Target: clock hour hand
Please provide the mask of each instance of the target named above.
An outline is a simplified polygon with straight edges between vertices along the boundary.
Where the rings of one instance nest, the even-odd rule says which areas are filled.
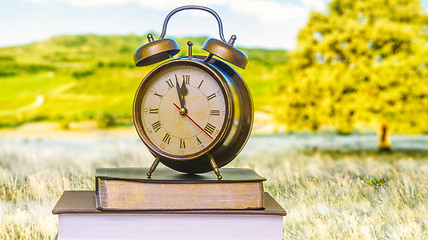
[[[179,99],[180,105],[181,106],[180,110],[180,114],[183,115],[187,112],[187,109],[185,107],[185,102],[184,95],[181,93],[183,92],[182,87],[179,86],[177,75],[175,75],[176,81],[176,88]]]
[[[188,93],[188,90],[185,83],[185,81],[183,78],[183,82],[181,86],[181,94],[183,101],[184,104],[185,102],[185,97]]]

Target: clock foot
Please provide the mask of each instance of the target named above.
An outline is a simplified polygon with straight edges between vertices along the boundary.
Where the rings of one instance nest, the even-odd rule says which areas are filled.
[[[150,178],[152,173],[153,173],[159,163],[160,159],[160,157],[156,157],[155,161],[153,163],[150,168],[149,172],[147,172],[148,179],[149,178]]]
[[[222,179],[222,175],[221,175],[218,167],[213,157],[209,154],[208,155],[209,160],[214,172],[217,176],[218,180],[221,180]]]

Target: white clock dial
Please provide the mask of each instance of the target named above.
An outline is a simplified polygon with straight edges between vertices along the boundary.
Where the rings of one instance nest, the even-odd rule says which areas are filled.
[[[195,155],[202,151],[215,141],[224,127],[226,121],[227,103],[223,88],[211,75],[201,69],[191,66],[183,66],[171,68],[158,74],[150,79],[142,101],[141,110],[143,126],[148,138],[156,147],[169,154],[177,156],[184,156]]]

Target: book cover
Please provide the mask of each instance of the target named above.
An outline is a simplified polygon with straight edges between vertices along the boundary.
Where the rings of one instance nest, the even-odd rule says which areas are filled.
[[[234,239],[259,240],[282,239],[283,229],[283,218],[287,213],[268,193],[264,193],[265,197],[265,209],[235,210],[163,210],[157,211],[153,210],[137,211],[102,211],[96,208],[94,191],[65,191],[57,203],[52,212],[58,216],[58,240],[97,239],[184,239],[188,240],[197,239]]]
[[[185,174],[169,169],[163,168],[157,169],[153,174],[151,178],[146,178],[147,168],[103,168],[96,171],[96,190],[97,208],[104,210],[152,210],[213,209],[258,209],[263,208],[263,202],[264,198],[263,189],[263,183],[266,179],[260,176],[251,169],[233,168],[226,168],[222,169],[223,180],[218,180],[216,175],[212,172],[197,175]]]

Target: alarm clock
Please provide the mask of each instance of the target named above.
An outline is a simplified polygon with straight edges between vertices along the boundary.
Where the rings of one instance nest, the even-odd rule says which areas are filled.
[[[220,18],[216,12],[209,8],[201,6],[184,6],[175,9],[168,14],[164,22],[162,32],[159,38],[155,41],[152,34],[148,34],[148,43],[141,46],[135,51],[134,58],[137,67],[146,66],[162,62],[145,76],[136,92],[133,105],[133,118],[136,131],[143,142],[156,158],[147,174],[149,178],[160,162],[168,167],[181,172],[193,174],[214,171],[218,179],[222,178],[219,168],[227,164],[235,158],[247,142],[252,128],[253,118],[253,104],[250,92],[243,78],[228,63],[244,69],[247,65],[248,59],[245,53],[234,47],[236,36],[232,35],[228,42],[224,39],[222,23]],[[188,56],[179,58],[173,58],[180,50],[176,40],[165,38],[168,21],[175,13],[191,9],[202,10],[211,14],[216,18],[219,28],[220,40],[211,38],[203,44],[202,49],[208,52],[207,56],[192,55],[193,42],[188,41]]]

